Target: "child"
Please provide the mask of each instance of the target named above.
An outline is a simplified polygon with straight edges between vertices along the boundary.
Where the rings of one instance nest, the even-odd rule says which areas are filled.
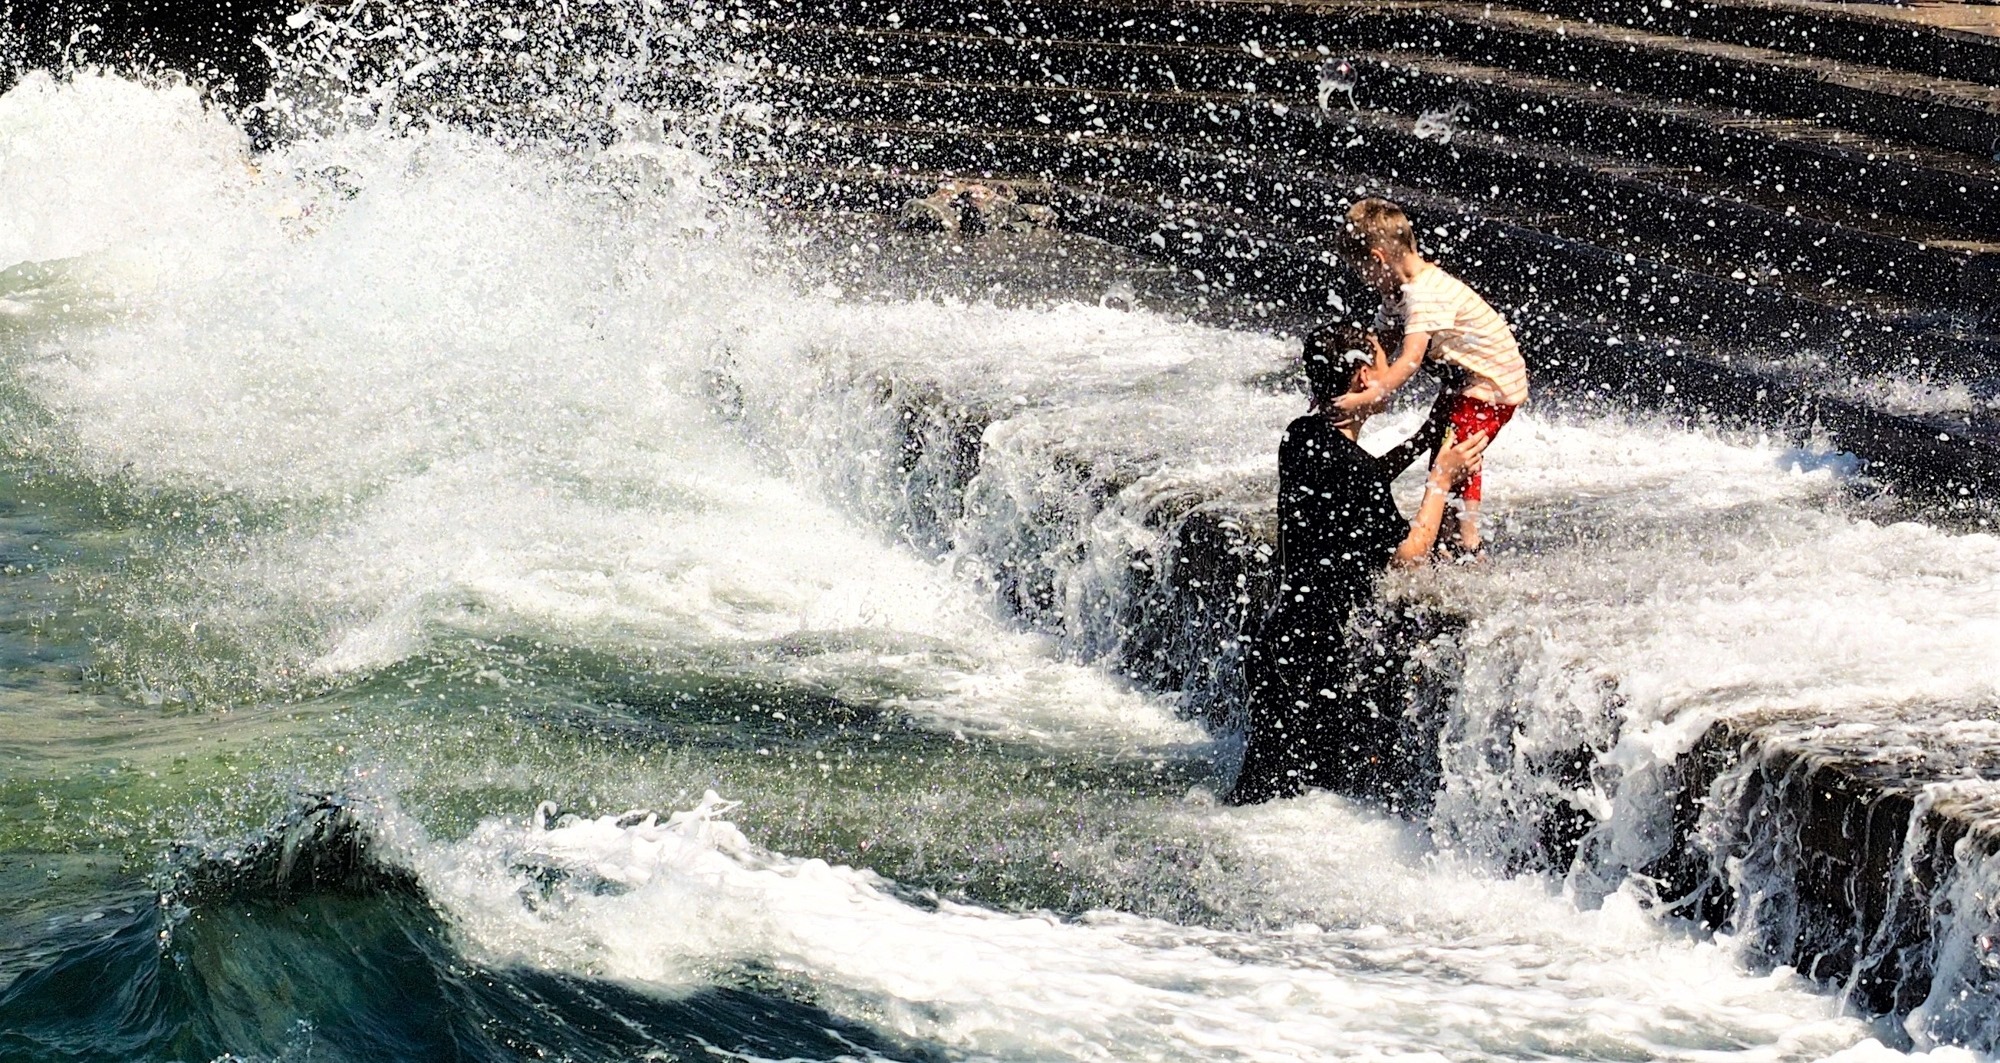
[[[1397,205],[1377,197],[1358,202],[1348,211],[1343,256],[1384,299],[1376,320],[1377,332],[1402,334],[1392,358],[1367,389],[1334,400],[1338,410],[1360,413],[1377,407],[1428,361],[1443,377],[1443,389],[1455,394],[1450,412],[1453,439],[1496,435],[1528,395],[1525,365],[1508,323],[1478,293],[1419,255],[1409,219]],[[1475,474],[1459,490],[1458,549],[1476,557],[1483,546],[1477,524],[1482,478]]]

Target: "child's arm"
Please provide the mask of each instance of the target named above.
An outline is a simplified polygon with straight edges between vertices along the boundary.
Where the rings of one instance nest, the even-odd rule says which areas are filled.
[[[1337,397],[1333,403],[1337,410],[1356,410],[1379,406],[1414,375],[1422,365],[1430,340],[1430,332],[1410,332],[1405,334],[1397,356],[1367,389]]]
[[[1413,435],[1378,458],[1384,474],[1393,477],[1399,475],[1419,456],[1437,451],[1443,442],[1450,423],[1450,414],[1456,398],[1456,394],[1441,391],[1426,420]]]

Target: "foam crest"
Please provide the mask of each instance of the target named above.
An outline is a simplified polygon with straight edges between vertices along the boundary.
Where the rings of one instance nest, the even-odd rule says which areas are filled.
[[[119,324],[74,339],[54,358],[32,369],[48,402],[73,420],[88,459],[151,481],[201,483],[258,497],[320,498],[361,492],[435,461],[470,453],[502,454],[510,463],[553,473],[615,475],[643,462],[634,438],[643,429],[672,435],[695,411],[677,389],[673,363],[633,366],[634,354],[702,343],[681,291],[701,284],[701,253],[674,230],[647,232],[616,197],[577,181],[558,164],[516,156],[466,137],[438,133],[395,141],[356,137],[343,146],[321,144],[267,164],[274,200],[296,197],[303,219],[289,233],[278,218],[233,241],[182,217],[181,256],[204,259],[207,268],[160,280]],[[329,158],[344,159],[337,181],[320,180]]]
[[[1742,974],[1723,947],[1674,938],[1628,903],[1581,916],[1537,881],[1499,882],[1421,857],[1401,828],[1323,797],[1262,809],[1192,814],[1184,829],[1226,831],[1241,841],[1256,871],[1322,920],[1242,933],[1185,927],[1106,912],[1069,923],[1040,913],[1008,913],[908,896],[877,874],[761,850],[723,818],[730,805],[711,794],[700,806],[662,821],[649,814],[526,825],[491,820],[459,844],[416,847],[412,859],[430,890],[481,959],[636,982],[669,994],[709,984],[774,979],[820,1004],[910,1039],[981,1059],[1120,1058],[1270,1060],[1309,1058],[1334,1047],[1357,1056],[1465,1059],[1515,1057],[1526,1049],[1558,1056],[1763,1059],[1816,1058],[1868,1043],[1866,1029],[1788,973]]]
[[[2000,537],[1856,518],[1831,497],[1837,477],[1782,448],[1606,424],[1524,418],[1493,447],[1491,511],[1500,530],[1496,562],[1484,570],[1429,573],[1405,581],[1414,589],[1433,587],[1449,601],[1474,603],[1478,619],[1463,639],[1465,670],[1444,821],[1481,845],[1508,847],[1504,792],[1518,787],[1524,763],[1587,748],[1600,763],[1580,799],[1608,819],[1633,867],[1662,840],[1636,806],[1657,797],[1650,777],[1693,743],[1717,715],[1830,713],[1855,718],[1938,717],[2000,696],[2000,680],[1979,662],[1980,650],[2000,639]]]

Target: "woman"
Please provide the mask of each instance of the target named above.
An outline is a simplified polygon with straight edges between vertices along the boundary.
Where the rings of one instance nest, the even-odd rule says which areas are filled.
[[[1393,724],[1379,709],[1356,698],[1348,626],[1358,608],[1373,599],[1377,578],[1389,568],[1427,564],[1444,522],[1450,491],[1478,471],[1488,440],[1483,434],[1445,445],[1431,467],[1416,516],[1404,520],[1389,487],[1417,456],[1431,452],[1445,435],[1448,411],[1442,402],[1414,435],[1378,458],[1357,444],[1361,426],[1376,407],[1339,410],[1335,398],[1366,391],[1386,366],[1386,355],[1373,337],[1350,325],[1318,329],[1306,339],[1303,362],[1313,406],[1287,427],[1279,453],[1279,533],[1277,601],[1249,645],[1245,671],[1250,693],[1250,725],[1244,763],[1228,800],[1243,804],[1296,793],[1311,785],[1337,785],[1347,790],[1379,774],[1368,769],[1387,746],[1383,735]]]

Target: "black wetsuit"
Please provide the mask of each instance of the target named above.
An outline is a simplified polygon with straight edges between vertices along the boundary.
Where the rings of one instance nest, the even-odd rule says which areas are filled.
[[[1288,425],[1279,453],[1279,579],[1276,602],[1248,644],[1245,666],[1250,698],[1250,726],[1244,764],[1228,800],[1241,804],[1296,793],[1309,786],[1329,786],[1351,792],[1361,788],[1370,758],[1379,759],[1385,725],[1367,725],[1360,716],[1381,717],[1354,682],[1356,650],[1349,645],[1348,626],[1358,609],[1373,601],[1376,583],[1410,529],[1390,491],[1391,482],[1420,455],[1427,454],[1443,436],[1442,405],[1415,435],[1381,457],[1372,456],[1323,417],[1309,414]]]

